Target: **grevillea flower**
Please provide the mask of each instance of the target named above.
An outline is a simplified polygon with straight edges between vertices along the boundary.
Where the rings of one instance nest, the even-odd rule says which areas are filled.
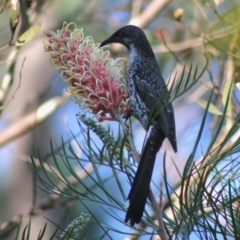
[[[94,43],[93,37],[84,37],[83,29],[77,29],[76,24],[72,23],[68,24],[64,22],[62,29],[56,32],[50,31],[45,32],[47,39],[45,43],[45,51],[50,53],[50,62],[54,69],[60,72],[61,79],[68,84],[67,90],[73,95],[75,102],[79,103],[82,109],[91,109],[93,113],[97,115],[99,121],[106,119],[115,119],[116,113],[117,112],[121,114],[128,114],[129,110],[129,104],[128,93],[126,89],[123,73],[124,64],[122,59],[113,60],[109,56],[109,52],[99,47],[99,44]]]

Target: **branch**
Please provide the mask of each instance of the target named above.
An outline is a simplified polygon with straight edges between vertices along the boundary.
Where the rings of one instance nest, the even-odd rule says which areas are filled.
[[[132,17],[134,17],[138,15],[141,9],[141,7],[143,0],[136,0],[134,1],[133,1],[132,5],[132,9],[131,13]]]
[[[2,146],[30,131],[31,130],[46,119],[48,117],[59,107],[65,103],[70,97],[70,95],[66,94],[60,97],[55,97],[49,100],[42,104],[35,110],[14,123],[10,126],[1,132],[0,141],[0,146]]]
[[[140,27],[143,28],[151,22],[156,16],[160,12],[168,5],[174,0],[161,0],[163,1],[157,0],[153,0],[142,13],[135,17],[130,20],[129,23]]]

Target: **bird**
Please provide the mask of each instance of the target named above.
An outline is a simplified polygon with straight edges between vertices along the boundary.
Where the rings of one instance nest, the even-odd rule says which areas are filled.
[[[129,93],[131,105],[130,108],[130,114],[136,118],[147,132],[147,138],[144,144],[137,170],[128,196],[129,205],[126,213],[125,222],[126,224],[130,220],[130,226],[132,227],[140,222],[142,218],[149,191],[153,170],[157,153],[161,147],[164,140],[166,137],[168,139],[174,151],[177,152],[177,148],[175,120],[173,107],[169,100],[170,99],[168,90],[165,82],[162,76],[157,60],[150,44],[145,34],[141,28],[133,25],[126,25],[115,32],[108,38],[101,43],[99,48],[111,43],[119,43],[125,46],[128,51],[128,63],[129,67],[127,75],[127,89]]]

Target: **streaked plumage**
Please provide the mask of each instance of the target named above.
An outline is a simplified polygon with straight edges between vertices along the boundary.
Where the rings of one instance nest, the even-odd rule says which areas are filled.
[[[131,103],[131,114],[139,120],[144,128],[148,131],[149,129],[149,136],[144,146],[139,165],[128,197],[130,204],[126,215],[125,222],[130,221],[131,226],[141,221],[148,193],[156,155],[162,144],[165,138],[168,138],[175,152],[177,151],[176,135],[175,130],[175,124],[173,108],[171,103],[167,104],[169,95],[166,85],[164,81],[155,56],[146,36],[142,30],[135,26],[129,25],[120,29],[99,45],[101,46],[115,42],[120,43],[127,47],[129,56],[129,69],[127,81],[128,90],[130,95]]]

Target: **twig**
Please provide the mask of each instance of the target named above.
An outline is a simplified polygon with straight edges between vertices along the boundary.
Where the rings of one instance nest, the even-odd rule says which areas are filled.
[[[6,106],[0,106],[0,112],[5,108],[6,108],[7,105],[14,99],[15,95],[20,88],[22,79],[22,71],[26,58],[27,57],[25,57],[22,63],[19,75],[19,80],[17,88],[15,89],[11,97],[5,105]]]
[[[153,208],[154,208],[155,212],[158,222],[158,227],[159,225],[158,232],[159,237],[160,235],[161,240],[167,240],[168,238],[167,239],[165,228],[163,219],[162,214],[162,209],[159,205],[151,189],[151,187],[150,186],[149,196],[148,194],[149,199],[152,204]]]
[[[134,154],[134,156],[138,163],[139,161],[140,163],[140,158],[135,146],[135,145],[132,138],[128,133],[129,129],[128,128],[124,122],[122,118],[119,114],[120,113],[116,113],[116,117],[120,124],[123,129],[124,133],[127,134],[127,138],[130,144],[132,150]]]

